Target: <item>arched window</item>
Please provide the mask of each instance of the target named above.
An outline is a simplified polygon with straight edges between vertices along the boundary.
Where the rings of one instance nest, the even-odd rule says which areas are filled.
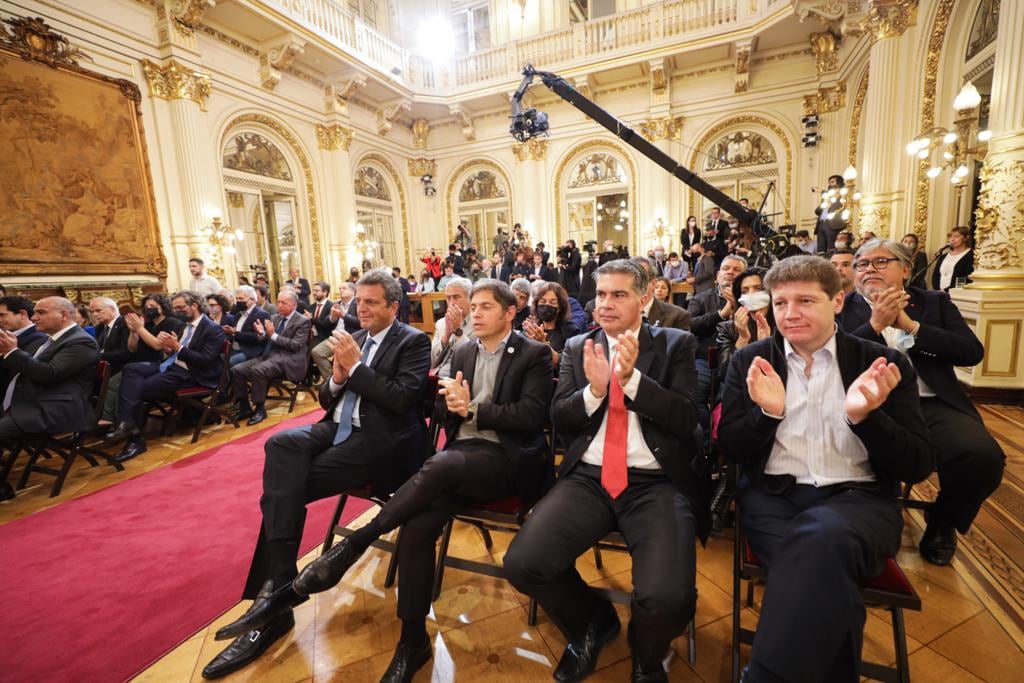
[[[582,249],[590,242],[599,250],[606,241],[610,240],[617,245],[629,247],[634,233],[632,183],[636,181],[631,177],[630,168],[619,155],[610,150],[599,148],[582,150],[570,155],[559,180],[565,189],[567,226],[564,236],[560,235],[558,240],[573,239]]]
[[[396,249],[394,223],[396,214],[393,201],[395,194],[388,178],[388,173],[374,163],[366,163],[357,168],[353,177],[353,184],[356,197],[357,229],[357,242],[354,246],[361,254],[362,266],[364,270],[385,265],[392,266],[398,265]]]
[[[465,220],[473,243],[480,252],[489,255],[495,245],[495,237],[499,229],[507,235],[510,231],[510,190],[507,177],[496,165],[487,161],[470,161],[458,169],[453,177],[455,196],[454,217],[456,222]],[[450,228],[450,237],[454,240],[458,238],[458,233],[453,224]]]
[[[778,187],[782,164],[774,145],[766,136],[755,130],[739,128],[723,134],[712,136],[712,142],[703,149],[699,162],[700,174],[709,183],[727,195],[737,200],[746,199],[750,207],[756,210],[761,207],[770,184],[774,181]],[[691,213],[698,216],[698,222],[705,224],[715,203],[703,197],[696,197],[697,204],[691,206]],[[778,192],[772,192],[764,208],[766,214],[775,214],[782,209]]]

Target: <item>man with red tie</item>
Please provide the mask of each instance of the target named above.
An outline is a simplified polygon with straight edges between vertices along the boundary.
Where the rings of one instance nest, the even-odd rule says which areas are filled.
[[[628,635],[633,657],[632,681],[667,681],[662,663],[672,639],[683,633],[695,610],[695,538],[705,539],[710,525],[706,470],[697,444],[695,338],[686,331],[643,324],[642,314],[648,295],[648,274],[633,262],[616,259],[597,268],[595,318],[601,329],[570,339],[562,354],[558,387],[551,410],[555,433],[567,447],[555,487],[537,504],[503,559],[506,576],[515,588],[537,600],[569,642],[553,674],[558,681],[578,681],[595,670],[600,650],[617,637],[621,626],[613,606],[590,590],[574,567],[575,560],[610,532],[620,531],[631,550],[633,587]]]

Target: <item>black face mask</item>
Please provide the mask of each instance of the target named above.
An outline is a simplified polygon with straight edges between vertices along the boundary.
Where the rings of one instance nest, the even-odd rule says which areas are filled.
[[[172,315],[174,318],[186,323],[190,322],[192,318],[190,312],[186,311],[173,311]]]
[[[537,304],[537,317],[543,322],[552,322],[558,317],[558,308],[554,306],[543,304]]]
[[[244,304],[240,302],[236,302],[232,309],[236,313],[241,314],[245,312],[247,308]]]
[[[155,320],[160,317],[161,313],[161,309],[157,308],[144,308],[144,314],[145,318],[149,320]]]

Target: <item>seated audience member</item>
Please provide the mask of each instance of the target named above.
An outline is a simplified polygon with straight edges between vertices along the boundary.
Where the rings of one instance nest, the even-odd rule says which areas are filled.
[[[933,290],[948,291],[950,288],[972,282],[970,277],[974,269],[974,255],[969,228],[959,226],[952,229],[947,236],[949,251],[939,256],[932,272],[931,284]]]
[[[75,307],[75,317],[74,321],[89,335],[95,337],[95,329],[91,320],[89,309],[85,304],[77,304]]]
[[[263,516],[255,551],[242,597],[255,600],[247,613],[237,622],[217,633],[221,636],[265,611],[275,591],[288,586],[297,574],[296,565],[308,502],[371,485],[376,496],[388,496],[422,466],[426,443],[426,425],[420,413],[430,362],[430,340],[424,333],[395,320],[401,295],[399,283],[383,269],[366,272],[356,284],[359,316],[363,329],[354,335],[335,330],[330,380],[320,389],[320,402],[327,412],[320,422],[274,434],[266,443],[261,508]],[[252,661],[295,626],[292,610],[287,609],[267,622],[239,636],[203,669],[204,679],[220,678]],[[429,578],[410,576],[405,579],[431,582]]]
[[[312,288],[312,295],[313,299],[310,310],[303,314],[311,323],[311,344],[316,345],[327,340],[336,326],[336,321],[331,319],[331,312],[333,304],[328,298],[331,289],[330,284],[324,281],[317,281]]]
[[[143,297],[142,302],[143,317],[131,311],[124,316],[129,332],[127,347],[131,355],[130,362],[160,362],[164,358],[163,347],[158,337],[161,332],[178,335],[184,327],[184,323],[173,317],[169,300],[164,295],[152,293]],[[105,426],[116,423],[122,374],[120,372],[109,379],[100,425]]]
[[[453,278],[444,288],[447,308],[444,318],[436,321],[431,350],[431,367],[438,377],[450,377],[449,371],[455,349],[464,342],[475,339],[470,313],[470,304],[469,295],[472,288],[471,280],[460,278]]]
[[[653,285],[652,292],[654,299],[664,303],[671,303],[672,294],[671,289],[671,283],[669,279],[663,276],[658,276],[652,280]]]
[[[230,325],[222,325],[222,329],[232,343],[232,352],[229,363],[233,367],[247,360],[258,357],[262,352],[265,346],[265,342],[260,340],[256,332],[255,322],[268,320],[271,316],[258,305],[257,294],[255,289],[249,286],[243,285],[235,290],[236,303],[233,311],[236,317],[234,323]]]
[[[710,394],[711,372],[708,363],[708,349],[715,345],[717,328],[721,322],[731,319],[738,305],[732,293],[732,285],[735,277],[747,269],[747,262],[740,256],[728,256],[723,261],[715,277],[716,285],[712,288],[695,295],[689,300],[688,311],[691,316],[690,330],[697,338],[696,356],[695,360],[698,376],[698,384],[696,398],[700,424],[703,428],[710,423]]]
[[[46,336],[28,348],[19,348],[19,336],[5,328],[0,329],[0,368],[9,378],[0,401],[0,452],[34,436],[87,430],[94,426],[94,411],[91,400],[99,353],[95,340],[83,331],[75,321],[76,306],[64,297],[46,297],[35,304],[32,319],[37,331]],[[0,485],[0,501],[15,497],[13,487],[4,480]]]
[[[855,245],[855,240],[852,232],[848,230],[844,230],[837,234],[834,244],[834,250],[854,249]]]
[[[344,331],[352,335],[360,329],[360,322],[358,318],[354,284],[346,281],[339,288],[339,300],[332,305],[330,311],[330,318],[334,330]],[[328,344],[330,337],[314,346],[311,352],[311,358],[319,373],[322,382],[326,384],[331,374],[333,352]]]
[[[740,518],[747,542],[769,575],[745,681],[857,681],[866,612],[857,585],[880,574],[901,546],[902,512],[897,498],[900,481],[920,481],[932,471],[934,459],[918,401],[916,376],[910,363],[899,353],[837,330],[835,318],[844,305],[838,272],[821,257],[806,255],[781,260],[765,276],[778,329],[771,339],[757,341],[736,352],[730,364],[724,394],[718,444],[727,458],[743,466],[738,492]]]
[[[444,266],[444,274],[439,280],[437,286],[437,291],[445,291],[447,284],[457,277],[454,273],[454,266],[450,263],[446,263]]]
[[[648,295],[645,299],[645,305],[643,311],[644,321],[655,327],[672,327],[686,331],[690,329],[691,321],[690,314],[684,309],[673,304],[658,300],[654,295],[655,281],[657,277],[657,273],[653,259],[638,256],[630,259],[644,270],[648,277]]]
[[[695,244],[690,250],[695,260],[693,270],[685,281],[692,286],[695,295],[714,288],[716,268],[714,253],[704,244]]]
[[[774,320],[770,306],[771,299],[763,283],[765,268],[753,267],[736,276],[732,284],[732,292],[738,306],[732,318],[719,323],[716,329],[716,343],[718,350],[718,377],[724,380],[727,374],[729,362],[735,352],[754,342],[769,338],[774,330]]]
[[[901,244],[888,240],[871,240],[857,251],[854,267],[857,292],[849,297],[840,318],[840,324],[848,333],[894,348],[909,358],[917,373],[922,412],[935,448],[940,489],[936,502],[927,512],[927,526],[920,543],[921,555],[932,564],[945,565],[951,561],[957,545],[957,532],[967,533],[984,500],[996,490],[1002,478],[1005,456],[999,445],[987,432],[981,417],[955,377],[954,367],[972,367],[983,360],[984,348],[946,293],[903,286],[910,275],[910,254]]]
[[[0,297],[0,329],[4,330],[13,334],[17,337],[17,348],[24,350],[34,351],[34,345],[46,338],[46,334],[36,329],[32,319],[34,313],[35,305],[30,298],[22,296],[12,295]],[[0,362],[0,398],[4,395],[11,375]]]
[[[289,268],[289,279],[285,281],[284,285],[290,285],[294,290],[299,302],[309,305],[309,297],[312,291],[308,279],[304,278],[300,276],[300,271],[298,267],[293,266]]]
[[[524,278],[517,278],[512,281],[510,286],[516,299],[517,312],[513,322],[513,330],[522,331],[523,323],[530,314],[531,310],[529,305],[532,292],[532,288],[528,280]]]
[[[435,281],[433,277],[431,277],[428,270],[424,268],[421,270],[418,291],[421,293],[430,293],[435,291]]]
[[[901,243],[911,254],[912,262],[911,276],[907,286],[923,289],[927,289],[925,282],[928,266],[928,259],[925,250],[920,248],[918,238],[915,233],[908,233],[902,238]]]
[[[533,291],[533,300],[532,315],[525,320],[523,326],[524,335],[549,347],[554,368],[558,367],[560,354],[568,340],[582,332],[570,318],[569,299],[563,287],[556,283],[542,281]]]
[[[89,301],[89,309],[92,320],[96,323],[95,330],[95,336],[100,352],[101,360],[106,360],[110,365],[110,372],[112,376],[119,373],[124,365],[131,359],[131,353],[128,347],[128,339],[130,335],[130,331],[114,300],[106,297],[95,297]]]
[[[208,316],[215,324],[222,326],[233,326],[237,321],[236,316],[231,312],[232,306],[227,297],[223,293],[214,294],[206,297]],[[222,292],[226,292],[228,290],[222,290]]]
[[[668,681],[662,664],[672,640],[684,631],[696,608],[696,537],[706,538],[710,522],[705,478],[689,468],[695,457],[703,463],[696,437],[694,338],[688,332],[643,324],[642,311],[649,294],[647,273],[631,260],[613,260],[598,268],[596,316],[601,329],[570,339],[563,352],[552,415],[555,431],[567,446],[555,487],[538,502],[503,558],[506,577],[516,589],[536,599],[569,642],[553,674],[558,681],[580,681],[594,670],[600,650],[615,638],[621,626],[614,607],[591,590],[574,567],[576,559],[612,531],[620,531],[630,550],[632,568],[631,620],[628,639],[633,654],[633,680]]]
[[[854,291],[854,273],[853,269],[854,255],[854,251],[849,249],[834,250],[829,256],[830,263],[835,267],[841,278],[841,284],[844,294],[847,299]]]
[[[671,283],[680,283],[685,281],[689,273],[689,266],[686,260],[681,258],[675,251],[668,254],[668,260],[664,270],[664,277]]]
[[[267,285],[257,285],[256,288],[258,305],[269,315],[275,315],[277,312],[276,306],[269,300],[269,289]]]
[[[303,569],[291,584],[284,586],[218,634],[230,638],[268,625],[312,594],[334,587],[377,538],[401,526],[403,531],[398,542],[398,614],[403,624],[396,652],[383,681],[407,681],[433,656],[425,622],[432,600],[436,540],[453,514],[472,501],[488,502],[516,494],[531,502],[539,496],[546,477],[544,428],[550,406],[552,368],[547,348],[511,330],[516,302],[507,284],[488,278],[472,288],[471,303],[476,342],[459,346],[452,363],[454,378],[442,380],[445,410],[446,449],[432,456],[384,505],[375,518]],[[335,351],[335,369],[341,364],[340,351]]]
[[[231,368],[230,379],[238,419],[248,419],[247,425],[255,425],[266,419],[265,401],[269,383],[276,379],[285,378],[293,382],[301,382],[305,377],[308,369],[309,355],[310,320],[297,312],[298,298],[294,291],[284,289],[279,295],[277,302],[278,313],[269,319],[254,322],[254,331],[264,348],[259,356],[245,361]]]
[[[127,364],[123,369],[117,411],[119,423],[116,429],[106,436],[110,439],[127,438],[127,442],[116,458],[121,462],[129,460],[145,452],[147,448],[141,429],[144,404],[149,401],[174,401],[176,390],[197,386],[216,388],[219,383],[223,367],[222,347],[226,337],[221,327],[212,322],[204,313],[205,301],[196,292],[180,291],[171,296],[172,314],[184,324],[180,335],[160,331],[156,337],[166,357],[162,362],[135,362]]]

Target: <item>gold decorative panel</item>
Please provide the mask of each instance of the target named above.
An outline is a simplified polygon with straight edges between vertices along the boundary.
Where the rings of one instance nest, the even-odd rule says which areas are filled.
[[[713,144],[708,153],[704,168],[710,170],[739,166],[744,166],[775,163],[777,159],[775,149],[767,139],[757,133],[749,131],[737,131],[726,135]]]
[[[361,196],[384,201],[391,201],[390,191],[384,178],[378,170],[370,166],[362,166],[356,170],[353,181],[355,194]]]
[[[265,137],[257,133],[242,133],[233,137],[228,143],[223,152],[223,167],[230,169],[282,180],[289,181],[293,179],[291,171],[285,158],[279,149]]]
[[[149,86],[150,95],[168,100],[188,99],[197,103],[202,110],[206,111],[206,101],[212,90],[211,78],[208,74],[196,72],[173,59],[163,66],[149,60],[142,60],[143,72]]]

